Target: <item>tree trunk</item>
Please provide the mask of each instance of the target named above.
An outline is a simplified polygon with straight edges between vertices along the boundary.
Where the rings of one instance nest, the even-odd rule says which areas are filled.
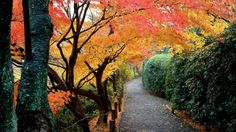
[[[116,78],[116,74],[113,74],[112,77],[112,82],[113,88],[113,92],[117,92],[117,88],[116,83],[117,82]]]
[[[102,83],[102,76],[105,69],[106,68],[101,68],[97,73],[95,77],[96,77],[96,85],[98,93],[99,96],[102,102],[103,111],[100,111],[99,116],[98,124],[103,123],[107,123],[107,116],[109,115],[107,115],[109,111],[109,104],[108,97],[106,97],[106,85],[104,88],[104,84],[107,85],[104,83]]]
[[[136,71],[138,75],[137,77],[141,76],[141,73],[137,65],[135,66],[136,70]]]
[[[106,110],[106,108],[105,110],[104,104],[101,98],[102,97],[94,93],[90,90],[79,89],[79,95],[84,96],[95,101],[97,103],[99,111],[99,117],[98,124],[101,122],[107,122],[107,116],[104,116],[103,112],[104,114]],[[103,121],[100,121],[101,120]]]
[[[81,127],[82,127],[84,132],[90,132],[90,131],[87,118],[86,119],[86,114],[84,108],[83,108],[81,103],[78,97],[79,96],[72,97],[74,96],[70,96],[70,102],[66,104],[67,108],[73,113],[77,120],[79,120],[77,124]]]
[[[136,77],[136,69],[134,65],[132,68],[134,76],[135,79]]]
[[[6,132],[16,132],[17,130],[16,117],[14,109],[13,100],[13,75],[11,58],[10,51],[10,31],[12,12],[12,0],[1,0],[0,11],[0,97],[0,125],[1,131]]]
[[[102,85],[102,77],[104,69],[103,71],[103,69],[99,69],[97,73],[95,74],[96,82],[97,91],[98,95],[102,95],[103,94]]]
[[[110,103],[107,91],[107,82],[109,80],[106,80],[105,82],[104,80],[103,86],[104,96],[101,96],[103,104],[105,115],[104,113],[104,117],[103,122],[106,123],[107,123],[108,117],[108,113],[110,109]]]
[[[52,33],[52,27],[49,14],[48,13],[48,8],[49,0],[29,0],[28,5],[29,9],[30,23],[30,27],[31,45],[32,51],[27,53],[32,53],[32,55],[25,55],[33,57],[30,59],[27,57],[23,66],[21,80],[19,88],[18,101],[17,105],[18,125],[18,131],[25,131],[29,132],[34,131],[55,131],[55,120],[53,119],[51,111],[48,103],[47,92],[47,75],[48,67],[49,45],[49,41],[51,37]]]

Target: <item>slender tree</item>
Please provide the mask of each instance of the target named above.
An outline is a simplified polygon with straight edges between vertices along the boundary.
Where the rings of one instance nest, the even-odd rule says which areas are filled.
[[[0,107],[0,125],[1,131],[12,132],[17,131],[16,117],[15,114],[13,102],[13,73],[11,64],[12,64],[11,60],[10,49],[10,29],[11,25],[12,9],[12,0],[1,0],[0,11],[0,97],[1,95],[0,102],[1,102]]]
[[[25,40],[26,57],[23,66],[21,80],[19,88],[18,101],[17,105],[18,125],[18,131],[53,131],[55,127],[54,126],[54,121],[52,117],[51,111],[49,107],[47,96],[47,75],[48,67],[49,45],[49,41],[51,37],[52,33],[52,26],[49,14],[48,13],[48,8],[49,0],[23,0],[24,15],[25,29]]]

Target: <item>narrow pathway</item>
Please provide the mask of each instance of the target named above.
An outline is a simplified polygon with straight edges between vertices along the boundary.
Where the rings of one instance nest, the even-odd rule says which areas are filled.
[[[126,85],[128,92],[125,101],[124,111],[121,118],[120,129],[121,132],[189,132],[196,131],[190,126],[174,115],[172,114],[167,110],[165,105],[169,103],[169,102],[161,98],[151,95],[143,89],[141,78],[138,78],[126,83]]]

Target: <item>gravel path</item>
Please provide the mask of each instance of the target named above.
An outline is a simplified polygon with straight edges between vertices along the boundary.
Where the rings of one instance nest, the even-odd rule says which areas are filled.
[[[189,132],[196,131],[189,125],[185,123],[180,119],[174,115],[169,112],[166,108],[166,104],[170,103],[169,102],[161,98],[151,95],[143,89],[141,78],[138,78],[126,83],[126,85],[128,92],[126,96],[127,96],[125,100],[124,112],[122,114],[120,126],[120,131],[123,132]]]

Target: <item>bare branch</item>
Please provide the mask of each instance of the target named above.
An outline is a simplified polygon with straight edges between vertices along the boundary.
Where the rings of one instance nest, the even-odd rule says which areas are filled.
[[[207,14],[213,16],[215,18],[220,19],[226,22],[227,23],[231,23],[231,21],[226,19],[226,18],[218,16],[208,10],[207,11],[206,10]]]
[[[86,74],[88,75],[86,75],[82,78],[80,80],[77,85],[77,87],[81,87],[81,84],[84,84],[82,82],[88,78],[93,72],[94,71],[91,71]],[[93,77],[94,77],[94,76],[93,75]]]
[[[95,72],[94,70],[86,60],[85,63],[87,67],[88,67],[90,71],[94,72],[94,74],[96,74],[96,70]]]
[[[66,67],[59,65],[54,63],[48,62],[49,65],[55,66],[59,68],[66,69]]]

